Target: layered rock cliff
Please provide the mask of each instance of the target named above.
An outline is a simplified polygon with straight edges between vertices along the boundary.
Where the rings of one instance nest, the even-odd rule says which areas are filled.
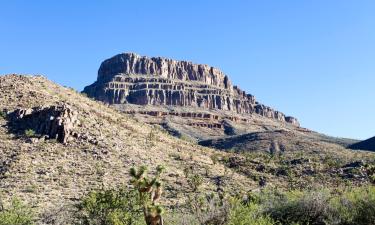
[[[227,75],[218,69],[207,65],[195,64],[185,61],[177,61],[160,57],[150,58],[132,53],[123,53],[106,60],[101,65],[98,72],[98,77],[96,82],[89,86],[85,87],[84,91],[88,96],[110,104],[127,104],[165,106],[190,107],[196,107],[202,109],[213,110],[219,110],[241,114],[254,114],[299,126],[297,119],[287,116],[282,113],[262,104],[258,103],[253,95],[247,94],[236,86],[233,86]]]

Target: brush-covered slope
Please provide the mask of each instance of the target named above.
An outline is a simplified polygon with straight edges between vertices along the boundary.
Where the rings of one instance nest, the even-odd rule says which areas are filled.
[[[129,170],[132,166],[145,165],[153,167],[159,164],[165,165],[168,169],[164,177],[167,193],[167,204],[172,205],[185,199],[184,193],[190,191],[183,170],[187,167],[193,167],[196,172],[204,177],[203,189],[210,190],[215,190],[215,177],[219,176],[224,173],[224,166],[220,164],[214,164],[210,158],[213,151],[173,137],[152,126],[137,121],[101,103],[90,99],[71,89],[60,86],[41,76],[0,75],[0,109],[1,113],[0,122],[0,187],[2,194],[8,198],[16,196],[35,206],[41,213],[62,204],[79,199],[83,194],[90,190],[102,187],[129,185]],[[68,106],[77,116],[79,123],[70,129],[72,134],[65,144],[37,133],[33,134],[30,130],[37,131],[37,128],[25,130],[15,130],[10,120],[13,111],[29,111],[33,108],[47,108],[64,104]],[[241,175],[235,174],[229,182],[231,187],[248,189],[257,183],[247,179]],[[53,118],[44,118],[48,121]],[[203,175],[209,172],[209,176]]]

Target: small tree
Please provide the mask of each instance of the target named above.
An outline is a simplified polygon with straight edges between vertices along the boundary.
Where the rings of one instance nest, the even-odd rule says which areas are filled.
[[[151,178],[147,177],[147,167],[142,166],[137,169],[131,167],[130,174],[133,178],[131,182],[139,193],[140,198],[143,210],[145,221],[147,225],[162,225],[164,224],[162,215],[164,211],[162,207],[158,202],[161,196],[162,192],[162,184],[160,180],[160,175],[165,169],[164,167],[159,165],[156,169],[156,173],[155,177],[151,179]]]

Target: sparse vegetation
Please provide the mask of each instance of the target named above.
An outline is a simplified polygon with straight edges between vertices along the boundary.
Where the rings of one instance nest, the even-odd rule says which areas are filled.
[[[203,177],[201,175],[197,174],[194,174],[188,177],[188,182],[191,187],[193,192],[197,192],[199,188],[203,183]]]
[[[34,137],[35,135],[35,131],[32,129],[28,129],[24,131],[25,136],[28,137]]]
[[[212,162],[215,166],[219,161],[219,156],[216,152],[214,155],[213,153],[210,157],[212,161]]]
[[[260,203],[264,206],[264,212],[282,224],[327,224],[350,225],[355,225],[375,224],[375,187],[365,187],[363,188],[352,188],[344,190],[340,190],[336,194],[333,190],[309,191],[273,192],[263,195],[263,202]]]
[[[123,189],[116,190],[102,190],[90,192],[87,196],[82,199],[81,203],[77,206],[79,210],[78,216],[78,220],[80,224],[87,225],[133,225],[142,224],[140,223],[142,216],[141,211],[141,207],[138,194],[134,191],[130,191]]]
[[[6,118],[7,115],[5,111],[1,110],[0,111],[0,118]]]
[[[187,209],[190,213],[183,216],[177,212],[169,210],[168,224],[175,225],[199,225],[203,224],[212,225],[285,225],[293,224],[306,225],[325,225],[362,225],[375,224],[375,186],[358,188],[332,189],[302,191],[298,190],[286,191],[267,188],[255,193],[251,192],[246,195],[232,196],[230,192],[224,195],[214,194],[201,194],[195,191],[189,197]],[[91,225],[102,224],[114,225],[141,224],[142,211],[147,225],[163,225],[163,216],[164,209],[157,203],[162,191],[159,177],[164,168],[160,166],[157,167],[155,176],[151,178],[146,175],[147,168],[143,166],[137,169],[131,168],[132,181],[135,191],[125,191],[125,189],[94,192],[85,197],[80,205],[80,218],[81,224]]]
[[[171,153],[170,155],[169,153],[169,157],[173,158],[175,160],[179,161],[183,160],[180,154],[175,153]]]
[[[38,189],[38,187],[34,184],[29,186],[25,189],[25,192],[32,193],[37,193]]]
[[[22,203],[20,200],[15,198],[14,200],[13,198],[9,204],[10,205],[6,205],[1,202],[0,207],[0,225],[33,225],[35,220],[34,216],[34,212],[31,209],[31,208]]]
[[[252,202],[245,202],[238,200],[240,199],[233,198],[231,201],[231,207],[228,221],[227,225],[275,225],[276,223],[270,216],[261,213],[261,207],[259,204]]]
[[[186,135],[182,134],[179,136],[180,139],[188,142],[194,142],[194,140],[190,137]]]
[[[199,224],[222,225],[227,224],[229,218],[230,208],[229,202],[225,201],[218,196],[214,194],[193,194],[190,198],[188,203],[191,214],[195,216]]]
[[[155,145],[156,137],[156,129],[157,128],[153,127],[147,136],[146,141],[149,146],[149,147],[153,147]]]

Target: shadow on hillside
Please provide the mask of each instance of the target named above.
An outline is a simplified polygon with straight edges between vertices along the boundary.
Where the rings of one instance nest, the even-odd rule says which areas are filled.
[[[6,127],[7,125],[8,132],[14,134],[16,138],[33,137],[41,137],[45,135],[47,139],[48,138],[57,138],[59,142],[64,136],[64,127],[61,122],[58,118],[60,116],[60,112],[55,110],[52,106],[48,108],[19,109],[14,111],[7,114],[6,117],[7,122]]]

